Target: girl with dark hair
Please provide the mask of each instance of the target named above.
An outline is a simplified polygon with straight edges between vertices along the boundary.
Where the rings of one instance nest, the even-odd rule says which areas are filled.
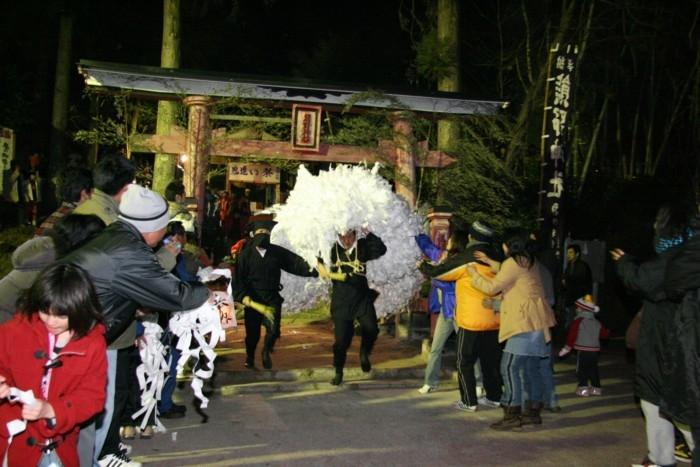
[[[0,441],[0,456],[4,456],[7,465],[38,465],[43,456],[45,461],[52,460],[58,465],[79,466],[77,447],[80,424],[100,412],[104,405],[106,381],[106,347],[99,303],[91,281],[83,270],[71,264],[54,264],[43,271],[20,301],[20,308],[11,321],[0,326]],[[5,426],[13,420],[22,427],[11,432]]]
[[[481,275],[473,264],[468,267],[474,287],[490,295],[501,293],[499,342],[506,342],[501,361],[501,375],[504,382],[504,391],[500,401],[505,413],[502,420],[491,425],[495,430],[515,430],[526,424],[542,424],[540,413],[543,406],[542,400],[544,384],[539,372],[540,359],[551,354],[551,336],[550,329],[555,323],[554,315],[545,295],[535,258],[528,242],[528,232],[519,229],[507,231],[504,235],[503,251],[507,259],[501,264],[480,255],[477,259],[485,261],[498,271],[495,277],[491,278]],[[530,396],[527,401],[524,396]]]

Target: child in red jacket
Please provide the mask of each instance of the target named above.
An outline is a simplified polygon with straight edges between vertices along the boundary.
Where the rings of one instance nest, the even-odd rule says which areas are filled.
[[[54,263],[42,272],[20,302],[20,308],[13,319],[0,326],[0,456],[6,465],[14,466],[23,465],[31,466],[55,464],[70,467],[79,466],[77,447],[80,424],[102,411],[104,405],[107,376],[106,345],[99,303],[90,279],[83,270],[74,265]]]
[[[598,366],[600,347],[600,339],[607,339],[610,331],[602,325],[594,316],[600,309],[594,303],[591,295],[587,295],[575,301],[576,317],[568,331],[566,344],[559,353],[559,357],[564,357],[570,353],[573,348],[577,351],[577,375],[579,383],[576,392],[577,396],[598,396],[602,395]]]

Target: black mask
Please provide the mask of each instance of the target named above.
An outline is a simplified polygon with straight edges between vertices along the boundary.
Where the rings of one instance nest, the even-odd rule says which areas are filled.
[[[270,235],[266,234],[261,234],[254,236],[252,240],[252,245],[256,247],[266,249],[269,247],[270,243]]]

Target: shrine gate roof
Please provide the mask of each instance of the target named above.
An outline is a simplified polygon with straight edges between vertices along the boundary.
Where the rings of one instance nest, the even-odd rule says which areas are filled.
[[[377,99],[374,92],[370,98],[353,103],[353,107],[391,109],[440,114],[465,115],[479,114],[491,115],[507,105],[507,101],[471,100],[458,93],[438,92],[427,94],[326,83],[307,80],[284,79],[188,70],[82,60],[78,64],[78,70],[88,86],[130,90],[139,93],[170,99],[193,95],[227,97],[296,103],[317,104],[333,106],[345,106],[354,96],[371,91],[378,91],[383,96]]]

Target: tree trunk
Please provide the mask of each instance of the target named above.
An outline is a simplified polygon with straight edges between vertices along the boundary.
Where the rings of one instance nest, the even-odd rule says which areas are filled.
[[[71,54],[73,19],[70,13],[62,12],[60,16],[59,33],[57,49],[55,78],[52,113],[52,124],[50,142],[50,166],[52,174],[57,174],[63,165],[65,142],[65,133],[67,126],[68,116],[69,87],[71,64]]]
[[[533,83],[528,88],[522,104],[513,127],[512,136],[506,154],[506,163],[507,167],[512,168],[515,161],[525,143],[525,139],[528,132],[529,124],[532,119],[532,112],[536,103],[542,96],[542,92],[548,71],[546,66],[541,66]],[[575,9],[576,2],[575,0],[563,6],[562,16],[554,38],[551,44],[561,43],[568,31],[571,20]]]
[[[178,68],[180,64],[180,0],[163,0],[163,31],[161,57],[161,68]],[[155,154],[152,189],[163,194],[168,184],[174,179],[177,162],[177,155],[165,154]],[[172,127],[177,121],[178,103],[171,101],[159,101],[158,108],[156,131],[157,135],[169,135]]]
[[[456,92],[461,91],[459,31],[459,0],[438,0],[437,15],[437,32],[439,41],[448,45],[453,52],[452,56],[453,62],[449,72],[438,80],[437,86],[439,91]],[[437,125],[437,141],[438,149],[448,151],[455,147],[459,139],[459,122],[453,119],[439,119]],[[441,202],[443,198],[441,184],[438,183],[437,201]]]

